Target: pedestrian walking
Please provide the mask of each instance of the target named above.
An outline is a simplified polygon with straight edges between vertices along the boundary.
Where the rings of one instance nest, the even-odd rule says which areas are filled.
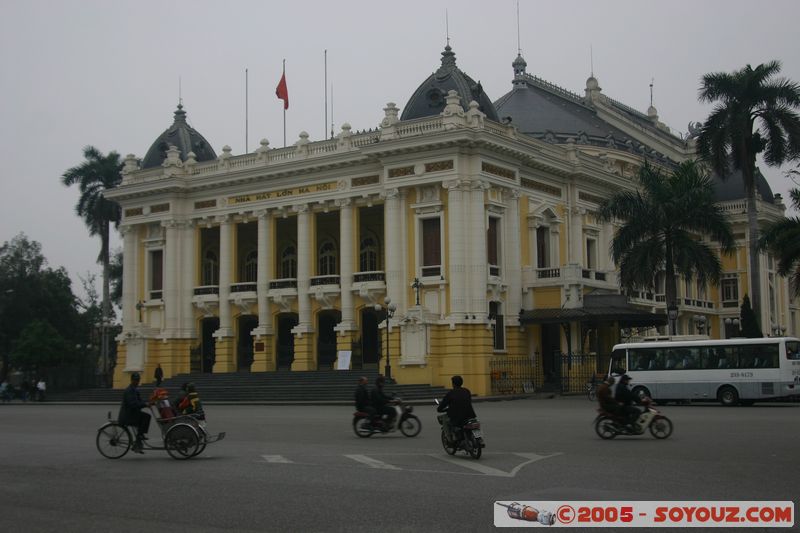
[[[161,367],[160,363],[156,367],[154,376],[155,380],[155,386],[159,388],[163,379],[163,371]]]

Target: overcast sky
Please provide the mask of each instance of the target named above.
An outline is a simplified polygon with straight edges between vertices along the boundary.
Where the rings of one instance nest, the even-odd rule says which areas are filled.
[[[189,123],[205,136],[218,154],[228,144],[236,155],[257,149],[259,140],[266,137],[274,148],[283,146],[282,103],[274,96],[284,58],[291,105],[287,113],[287,144],[295,142],[303,129],[318,141],[330,130],[331,108],[336,132],[345,121],[355,130],[377,127],[387,101],[403,107],[417,86],[438,67],[446,36],[445,9],[448,13],[450,39],[459,67],[482,84],[492,101],[510,91],[517,48],[516,0],[401,1],[212,1],[1,0],[0,13],[0,244],[23,232],[40,243],[51,266],[66,266],[80,294],[78,275],[101,272],[95,261],[100,246],[73,212],[79,190],[60,185],[60,174],[81,162],[84,145],[143,157],[155,138],[172,123],[181,78],[183,100]],[[520,45],[530,73],[581,95],[591,70],[590,47],[593,51],[593,67],[604,93],[644,112],[650,103],[650,82],[654,78],[654,102],[661,120],[675,131],[686,133],[688,121],[704,121],[711,108],[696,101],[699,79],[706,72],[732,70],[777,59],[783,62],[782,75],[800,82],[800,52],[797,39],[800,5],[796,0],[774,1],[703,0],[566,2],[520,0]],[[785,195],[792,184],[783,175],[785,168],[764,170],[774,191]],[[324,53],[327,48],[328,84],[334,86],[325,124]],[[245,69],[249,69],[249,144],[245,146]]]

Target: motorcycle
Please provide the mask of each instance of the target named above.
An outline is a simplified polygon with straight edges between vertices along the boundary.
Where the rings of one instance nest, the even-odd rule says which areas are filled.
[[[482,456],[482,450],[485,446],[480,423],[476,418],[471,418],[466,421],[464,425],[451,431],[448,417],[446,412],[437,413],[437,419],[441,427],[441,440],[444,450],[450,455],[455,455],[457,451],[462,450],[476,460]],[[438,405],[439,401],[435,399],[435,403]]]
[[[358,437],[365,438],[369,437],[375,433],[388,433],[399,429],[404,436],[409,437],[413,437],[419,434],[421,430],[421,423],[417,416],[413,414],[413,407],[410,405],[403,405],[401,400],[395,397],[395,403],[394,407],[397,413],[392,422],[388,423],[378,415],[374,415],[361,411],[355,411],[352,424],[354,432]]]
[[[626,424],[622,417],[607,412],[602,409],[598,409],[598,415],[594,421],[596,433],[603,439],[612,439],[618,435],[628,435],[635,436],[644,434],[645,430],[649,429],[650,433],[657,439],[664,439],[670,436],[673,430],[673,425],[671,421],[652,405],[652,401],[648,398],[643,398],[642,403],[645,409],[633,425]]]

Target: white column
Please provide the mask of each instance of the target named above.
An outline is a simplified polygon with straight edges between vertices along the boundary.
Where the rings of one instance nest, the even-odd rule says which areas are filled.
[[[312,331],[311,316],[311,307],[309,297],[309,292],[311,272],[311,251],[310,220],[311,214],[308,204],[301,204],[292,208],[298,213],[297,228],[297,292],[299,315],[298,322],[298,331],[308,332]]]
[[[178,328],[180,311],[179,304],[180,289],[178,280],[179,230],[177,221],[170,220],[162,223],[166,230],[166,239],[164,255],[164,267],[163,294],[165,318],[163,336],[170,338],[175,336]]]
[[[137,226],[120,226],[120,230],[123,236],[123,276],[122,299],[122,311],[123,329],[126,331],[132,330],[138,322],[138,312],[136,309],[138,291],[137,274],[136,266],[138,253],[137,240]]]
[[[503,267],[503,276],[507,284],[507,304],[503,310],[506,317],[506,326],[517,326],[519,322],[518,314],[522,306],[522,282],[521,249],[525,241],[520,227],[519,204],[520,194],[519,190],[512,190],[507,193],[508,205],[506,220],[505,236],[500,247],[507,262]]]
[[[352,290],[352,283],[354,268],[354,260],[355,248],[353,238],[353,207],[351,199],[347,198],[336,201],[340,209],[340,251],[339,255],[340,263],[341,314],[341,328],[347,330],[355,329],[354,314],[354,302]]]
[[[468,246],[469,251],[468,270],[468,279],[470,300],[466,309],[467,313],[481,319],[488,315],[487,290],[488,275],[487,268],[488,259],[487,248],[487,225],[485,204],[484,200],[485,192],[489,187],[488,183],[481,181],[472,181],[469,187],[469,225],[468,230],[469,234],[464,236],[464,241]]]
[[[398,189],[390,189],[385,192],[384,222],[386,266],[385,270],[387,295],[398,307],[402,302],[402,296],[404,292],[404,286],[402,263],[406,247],[401,239],[401,225],[400,194]]]
[[[230,216],[225,215],[220,220],[220,260],[219,283],[219,310],[220,328],[214,333],[215,337],[228,337],[233,335],[232,326],[232,318],[229,297],[230,299],[230,291],[232,264],[232,254],[231,246],[232,242],[233,224]]]
[[[468,297],[466,293],[466,260],[463,239],[464,227],[462,182],[458,180],[452,180],[443,184],[448,191],[448,199],[447,220],[449,248],[449,261],[447,272],[445,276],[449,281],[450,295],[450,316],[456,319],[460,319],[464,317]]]
[[[195,333],[196,327],[194,319],[194,310],[192,301],[194,294],[194,288],[197,281],[196,274],[197,270],[196,267],[198,256],[196,252],[195,233],[195,222],[190,220],[183,225],[182,246],[182,252],[180,260],[180,275],[182,287],[182,292],[180,300],[182,337],[186,338],[195,337]]]
[[[271,318],[269,315],[269,305],[267,297],[269,282],[269,275],[272,256],[272,248],[273,244],[271,240],[272,218],[267,209],[257,212],[258,222],[257,245],[257,290],[258,312],[259,323],[256,334],[266,334],[271,332]]]
[[[583,217],[585,210],[574,206],[570,211],[570,245],[568,263],[584,266],[583,255],[584,242],[583,235]]]

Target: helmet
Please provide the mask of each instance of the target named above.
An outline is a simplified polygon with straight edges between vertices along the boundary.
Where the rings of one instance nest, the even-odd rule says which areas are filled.
[[[632,379],[629,375],[625,374],[620,377],[620,382],[629,381]]]
[[[139,381],[140,379],[140,374],[136,372],[135,372],[131,374],[131,381]]]

